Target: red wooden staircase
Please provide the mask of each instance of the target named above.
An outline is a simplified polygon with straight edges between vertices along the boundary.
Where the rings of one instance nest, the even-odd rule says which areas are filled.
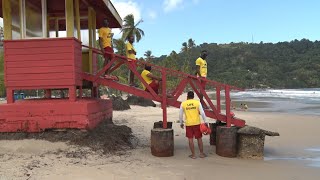
[[[163,110],[163,127],[167,129],[167,105],[179,108],[181,103],[178,99],[188,85],[191,86],[192,89],[199,97],[201,93],[205,100],[203,104],[208,107],[205,111],[206,116],[219,121],[226,122],[228,127],[232,125],[240,127],[245,126],[245,121],[231,116],[230,111],[230,90],[241,90],[240,88],[210,80],[206,80],[207,84],[210,88],[215,88],[216,92],[216,105],[214,105],[212,101],[204,89],[201,87],[200,82],[197,77],[189,74],[155,65],[142,61],[129,59],[125,57],[114,54],[113,59],[104,67],[95,74],[83,73],[82,75],[83,79],[95,83],[132,94],[138,96],[160,102]],[[111,73],[123,65],[126,65],[134,74],[139,80],[149,91],[148,92],[141,89],[122,84],[116,81],[102,77],[103,73],[110,68],[109,73]],[[152,71],[155,72],[157,71],[161,73],[162,81],[162,91],[159,96],[143,79],[137,69],[138,66],[143,67],[146,65],[152,66]],[[167,79],[169,76],[179,78],[180,82],[170,94],[170,98],[167,98]],[[221,96],[220,92],[224,89],[225,97],[225,115],[221,111]],[[97,49],[92,49],[97,53],[101,54],[101,52]]]

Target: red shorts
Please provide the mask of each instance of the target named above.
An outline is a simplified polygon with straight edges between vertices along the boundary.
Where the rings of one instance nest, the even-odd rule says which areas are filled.
[[[186,137],[190,139],[191,138],[195,137],[197,139],[202,138],[202,134],[200,130],[200,125],[195,125],[193,126],[186,126]]]
[[[206,89],[206,85],[207,81],[203,81],[207,78],[203,77],[201,77],[200,79],[201,87],[205,90]]]
[[[104,58],[109,60],[109,61],[113,58],[113,52],[114,54],[113,48],[112,48],[108,46],[109,47],[105,47],[104,50],[105,51]],[[108,54],[111,53],[112,53],[112,54]]]
[[[159,90],[159,83],[157,83],[154,79],[149,85],[156,93],[156,94],[160,93],[158,92]],[[149,91],[147,88],[145,91],[149,92]]]

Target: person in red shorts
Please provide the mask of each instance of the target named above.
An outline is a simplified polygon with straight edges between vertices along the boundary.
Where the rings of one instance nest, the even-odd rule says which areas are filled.
[[[183,118],[183,113],[185,116],[186,136],[188,138],[189,146],[190,149],[192,154],[188,156],[191,157],[189,158],[196,159],[193,138],[197,139],[200,155],[199,157],[202,158],[206,157],[206,154],[204,154],[203,149],[202,134],[200,130],[200,126],[201,122],[199,113],[200,113],[205,124],[206,118],[206,117],[203,109],[201,104],[198,100],[194,100],[194,93],[193,91],[189,91],[187,95],[187,100],[181,103],[179,116],[180,126],[183,130],[184,129]]]
[[[141,75],[142,77],[151,88],[158,94],[159,92],[160,83],[158,82],[162,80],[160,77],[155,76],[150,72],[152,68],[150,67],[152,66],[145,65],[145,69],[142,71]],[[149,91],[143,84],[142,85],[145,91]]]
[[[102,52],[104,56],[105,61],[104,62],[104,66],[105,66],[110,62],[113,57],[113,53],[114,53],[112,46],[112,42],[113,32],[112,34],[110,27],[109,29],[109,24],[107,19],[104,19],[103,24],[103,28],[102,26],[99,30],[99,44]],[[108,76],[108,70],[106,70],[105,75],[106,76]]]

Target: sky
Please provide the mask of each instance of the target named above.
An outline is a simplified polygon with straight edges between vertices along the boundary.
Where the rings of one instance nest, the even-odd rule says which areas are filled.
[[[140,42],[135,44],[138,55],[136,56],[141,57],[147,50],[151,50],[154,56],[168,55],[173,50],[180,53],[181,45],[191,37],[197,45],[201,44],[205,42],[211,43],[250,42],[259,43],[260,41],[273,43],[298,39],[306,38],[313,41],[320,40],[320,0],[111,0],[121,17],[132,13],[135,17],[136,21],[143,18],[143,22],[139,27],[146,33]],[[114,30],[116,37],[119,37],[119,31]]]

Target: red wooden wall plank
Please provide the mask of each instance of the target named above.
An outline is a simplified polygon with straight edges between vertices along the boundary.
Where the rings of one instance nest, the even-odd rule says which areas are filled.
[[[70,66],[57,66],[53,67],[45,67],[27,68],[10,68],[10,69],[7,73],[7,75],[22,74],[31,74],[52,73],[58,73],[69,72],[73,72],[75,71],[74,67]]]
[[[62,79],[68,77],[73,77],[74,73],[70,72],[64,72],[62,73],[55,73],[45,74],[47,73],[41,74],[14,74],[7,77],[7,80],[10,81],[25,80],[23,79],[34,80],[39,80],[56,79]],[[78,75],[77,78],[79,77]]]
[[[26,55],[43,54],[53,54],[66,53],[70,52],[70,47],[66,46],[62,47],[50,47],[32,48],[27,48],[28,49],[26,52],[26,48],[23,49],[6,49],[6,55]]]
[[[39,61],[23,61],[19,62],[15,61],[11,61],[7,62],[7,68],[17,68],[32,67],[30,68],[37,67],[48,67],[65,66],[70,66],[72,65],[70,61],[64,60],[49,60],[51,61],[45,60],[46,61],[41,60]]]
[[[28,61],[38,61],[53,60],[57,59],[60,60],[70,60],[73,56],[74,55],[70,52],[71,53],[53,53],[43,54],[25,55],[6,55],[6,51],[5,53],[5,61],[9,62],[11,61],[15,62]]]
[[[66,85],[64,86],[72,85],[76,85],[74,79],[57,79],[55,80],[32,80],[24,81],[26,80],[16,81],[7,81],[7,86],[12,87],[16,87],[33,86],[39,86],[48,85],[52,86],[59,85]]]

